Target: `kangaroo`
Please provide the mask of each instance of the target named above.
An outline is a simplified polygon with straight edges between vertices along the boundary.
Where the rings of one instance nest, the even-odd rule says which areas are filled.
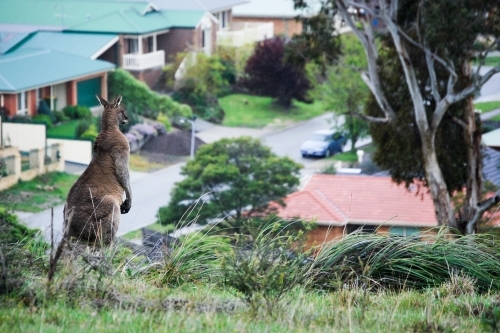
[[[100,103],[104,108],[101,124],[101,131],[94,142],[94,152],[90,164],[69,191],[64,208],[64,223],[67,237],[71,237],[91,243],[102,243],[108,246],[113,240],[119,226],[120,214],[128,213],[132,204],[132,197],[130,185],[128,165],[130,152],[129,142],[119,129],[119,125],[127,123],[128,119],[124,109],[120,105],[123,96],[119,96],[110,103],[100,97],[96,96]],[[123,201],[123,192],[127,198]]]

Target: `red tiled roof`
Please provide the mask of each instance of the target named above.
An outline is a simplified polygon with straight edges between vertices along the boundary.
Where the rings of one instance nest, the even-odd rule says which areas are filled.
[[[318,175],[312,176],[302,191],[296,192],[285,198],[286,208],[278,208],[278,216],[288,218],[300,216],[305,219],[315,219],[317,223],[334,223],[344,224],[348,222],[353,223],[424,226],[437,226],[437,221],[434,212],[434,206],[430,196],[425,188],[418,190],[416,186],[408,190],[404,186],[395,184],[390,177],[382,177],[351,175]]]

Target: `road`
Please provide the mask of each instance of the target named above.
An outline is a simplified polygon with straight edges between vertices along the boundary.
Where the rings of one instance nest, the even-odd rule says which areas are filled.
[[[170,199],[170,194],[174,184],[184,178],[179,174],[184,163],[180,163],[149,174],[131,172],[131,183],[133,198],[132,207],[128,214],[121,215],[121,222],[117,235],[121,236],[131,231],[139,229],[155,222],[158,208],[167,204]],[[300,145],[310,134],[316,130],[330,127],[327,121],[332,115],[327,114],[285,129],[272,130],[268,129],[259,130],[251,129],[227,128],[220,126],[208,126],[197,135],[206,142],[212,142],[224,137],[235,137],[243,135],[247,135],[258,138],[262,138],[264,143],[268,145],[281,156],[287,155],[306,166],[315,159],[305,159],[301,157],[299,150]],[[41,229],[44,233],[46,239],[50,239],[50,232],[51,210],[35,214],[20,214],[20,219],[30,227]],[[54,208],[53,229],[56,240],[60,239],[62,233],[63,217],[63,204]]]

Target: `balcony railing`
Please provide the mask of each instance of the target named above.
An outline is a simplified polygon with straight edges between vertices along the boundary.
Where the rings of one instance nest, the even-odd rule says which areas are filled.
[[[221,31],[217,32],[217,41],[218,45],[227,46],[237,47],[261,41],[267,39],[274,37],[274,24],[271,22],[263,23],[245,22],[240,23],[234,23],[232,26],[230,31]]]
[[[127,70],[143,70],[152,68],[157,67],[163,67],[165,63],[165,56],[163,50],[153,52],[144,54],[127,54],[123,55],[123,68]]]

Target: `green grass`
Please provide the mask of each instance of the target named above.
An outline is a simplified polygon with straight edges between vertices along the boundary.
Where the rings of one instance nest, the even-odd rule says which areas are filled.
[[[500,64],[500,57],[487,57],[485,61],[484,66],[496,66]],[[473,61],[473,64],[476,65],[478,64],[478,61]]]
[[[324,113],[325,109],[321,101],[316,101],[310,104],[294,101],[292,107],[288,110],[276,105],[271,97],[264,97],[240,94],[232,94],[219,99],[220,104],[225,113],[223,126],[240,127],[261,128],[267,125],[283,126],[289,123],[309,119]]]
[[[44,250],[36,252],[12,243],[0,242],[0,248],[5,257],[3,264],[9,278],[0,285],[0,332],[165,332],[376,332],[493,332],[485,323],[500,324],[497,273],[499,265],[497,240],[475,235],[458,240],[445,237],[420,241],[414,238],[353,234],[336,243],[330,243],[317,251],[314,260],[305,262],[282,250],[281,246],[294,243],[283,242],[274,235],[276,228],[270,227],[269,239],[256,234],[252,248],[242,239],[243,250],[236,248],[234,253],[228,243],[219,242],[222,237],[198,234],[183,242],[159,263],[154,264],[133,254],[131,250],[116,244],[104,249],[83,250],[61,258],[53,282],[47,283],[48,256]],[[266,288],[269,283],[278,286],[289,277],[268,273],[293,271],[294,267],[305,273],[309,281],[297,283],[286,290],[277,303],[267,303],[261,298],[253,299],[257,306],[251,307],[243,296],[245,286],[263,288],[261,292],[273,295],[280,290]],[[241,274],[240,293],[232,288],[228,282],[226,268]],[[388,287],[397,281],[404,284],[395,289]],[[426,286],[411,290],[418,280]],[[225,260],[232,260],[233,266],[224,266]],[[494,281],[488,282],[490,273],[495,273]],[[286,231],[280,238],[291,235]]]
[[[485,113],[496,109],[500,109],[500,101],[492,101],[490,102],[483,102],[475,103],[474,105],[475,109],[481,110],[481,113]]]
[[[0,192],[0,202],[6,207],[12,210],[30,212],[39,212],[63,203],[71,187],[78,178],[78,176],[69,174],[62,172],[52,172],[37,177],[30,181],[21,181],[16,185],[6,190]]]
[[[174,225],[168,225],[164,226],[159,223],[156,223],[149,225],[145,228],[151,229],[151,230],[163,233],[169,233],[174,230]],[[142,237],[142,231],[140,230],[136,230],[128,233],[121,237],[127,240],[137,239],[141,239]]]
[[[78,126],[79,120],[71,120],[62,124],[53,126],[54,127],[48,128],[47,129],[47,136],[48,138],[71,139],[75,139],[75,135],[77,126]]]

